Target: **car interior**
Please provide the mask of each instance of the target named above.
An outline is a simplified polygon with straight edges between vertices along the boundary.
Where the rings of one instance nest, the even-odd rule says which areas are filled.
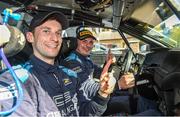
[[[116,103],[103,114],[107,116],[119,113],[128,113],[128,115],[132,115],[137,112],[134,106],[137,102],[136,96],[140,95],[154,101],[158,104],[158,109],[166,116],[176,116],[180,115],[180,38],[179,40],[180,32],[180,2],[177,0],[15,0],[1,0],[0,5],[0,11],[2,15],[0,21],[1,22],[4,15],[3,10],[7,8],[11,8],[13,12],[21,15],[21,20],[17,21],[10,18],[8,24],[11,26],[17,27],[23,34],[28,30],[30,21],[36,13],[39,13],[49,11],[60,11],[65,14],[69,21],[69,28],[63,31],[63,45],[57,58],[64,58],[73,50],[77,47],[76,31],[79,27],[91,30],[97,38],[96,43],[107,47],[113,50],[108,44],[117,44],[118,48],[115,49],[114,54],[117,60],[116,63],[111,66],[115,77],[117,78],[127,72],[131,72],[135,75],[136,86],[131,89],[125,90],[115,90],[112,96],[126,95],[130,95],[131,104],[127,106]],[[15,36],[12,36],[10,42],[6,44],[3,48],[6,49],[5,53],[11,65],[24,64],[32,53],[31,45],[26,42],[20,45],[17,44],[21,38],[25,40],[25,37],[19,38]],[[94,49],[90,56],[94,63],[98,64],[99,66],[103,66],[107,52],[98,50]],[[0,68],[0,74],[7,68],[1,61]],[[13,35],[18,35],[15,31]],[[119,108],[123,108],[120,111]]]

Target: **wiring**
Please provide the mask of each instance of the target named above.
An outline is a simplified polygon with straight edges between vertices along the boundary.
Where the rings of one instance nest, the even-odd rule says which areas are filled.
[[[0,116],[5,116],[10,114],[16,110],[19,106],[21,103],[23,99],[23,90],[20,82],[15,72],[10,64],[7,59],[4,53],[3,48],[2,46],[0,49],[0,56],[2,60],[6,66],[13,77],[14,80],[17,87],[18,93],[18,95],[17,100],[15,104],[11,109],[3,111],[0,112]],[[13,14],[12,10],[8,9],[5,9],[3,12],[3,13],[5,16],[4,15],[3,25],[6,25],[8,21],[9,16],[10,17],[16,20],[19,20],[20,19],[20,15],[18,14]]]

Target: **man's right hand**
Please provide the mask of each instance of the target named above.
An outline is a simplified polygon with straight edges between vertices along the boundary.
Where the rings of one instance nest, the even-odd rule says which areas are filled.
[[[135,79],[133,74],[131,73],[127,73],[123,75],[122,75],[120,79],[119,78],[118,83],[119,89],[127,89],[135,86]]]

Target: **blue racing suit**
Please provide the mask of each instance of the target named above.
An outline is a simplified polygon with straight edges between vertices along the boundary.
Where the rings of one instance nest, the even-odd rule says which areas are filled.
[[[76,51],[72,51],[66,59],[65,57],[64,61],[62,60],[60,64],[76,72],[81,83],[81,88],[87,95],[89,99],[93,99],[99,88],[99,83],[92,79],[95,78],[100,78],[100,75],[102,71],[102,68],[94,64],[88,56],[86,57],[82,55]],[[115,107],[117,111],[119,108],[119,112],[124,112],[124,110],[128,111],[129,113],[130,109],[129,111],[130,107],[131,109],[129,99],[130,97],[126,95],[127,96],[115,96],[111,97],[108,105],[108,109],[111,111],[115,109],[112,109]],[[142,111],[143,112],[142,115],[151,115],[150,111],[144,112],[144,111],[155,108],[154,103],[147,103],[147,101],[145,100],[141,100],[144,99],[140,97],[138,101],[138,110],[140,116]],[[159,113],[154,114],[157,115],[159,115]],[[150,108],[151,107],[153,108]]]
[[[96,94],[99,88],[99,83],[94,80],[93,78],[98,78],[99,80],[102,70],[102,68],[98,66],[91,61],[90,57],[86,56],[88,57],[83,56],[77,52],[76,51],[72,51],[68,57],[64,59],[64,61],[59,64],[61,64],[74,71],[77,73],[79,80],[81,83],[81,89],[85,91],[89,98],[90,99]]]
[[[20,78],[24,92],[24,98],[22,103],[18,109],[10,115],[15,116],[45,116],[49,117],[54,116],[52,117],[59,116],[74,116],[81,115],[79,116],[86,115],[88,116],[93,115],[100,115],[106,110],[106,106],[109,98],[105,98],[101,97],[97,92],[95,95],[90,101],[87,97],[86,93],[81,88],[78,81],[77,74],[73,71],[62,66],[56,65],[50,65],[39,59],[34,56],[32,56],[29,62],[28,62],[17,70],[14,71],[20,71],[16,74],[22,74],[21,71],[25,70],[26,74],[22,79]],[[7,86],[3,87],[8,87],[14,83],[8,71],[1,75],[0,82],[1,86],[4,82]],[[3,101],[1,110],[5,110],[12,107],[13,101],[14,96],[11,96]]]

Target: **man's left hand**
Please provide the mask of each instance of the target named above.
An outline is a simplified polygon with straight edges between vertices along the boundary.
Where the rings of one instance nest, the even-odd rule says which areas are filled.
[[[116,58],[112,53],[110,48],[108,51],[108,54],[106,56],[106,62],[108,62],[111,58],[113,64],[114,63],[116,62]]]
[[[102,76],[100,80],[100,88],[98,92],[101,96],[107,98],[105,97],[109,97],[107,96],[110,95],[113,91],[116,83],[116,79],[111,75],[110,75],[107,73],[103,75]]]

